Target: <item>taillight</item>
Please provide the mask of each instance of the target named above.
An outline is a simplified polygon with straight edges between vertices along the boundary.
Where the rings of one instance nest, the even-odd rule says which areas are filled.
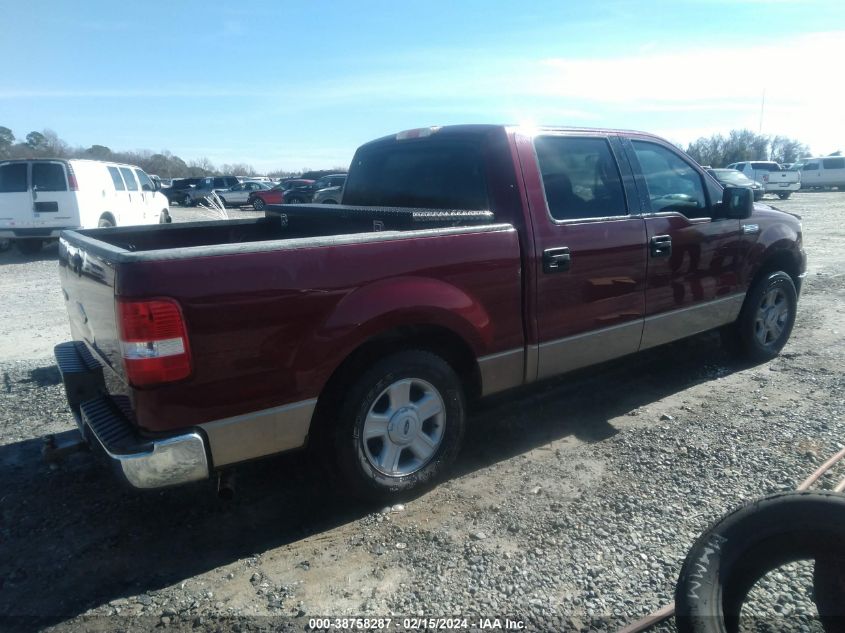
[[[70,191],[78,191],[79,189],[77,180],[71,163],[67,163],[68,182]]]
[[[184,320],[178,304],[169,298],[138,301],[117,300],[121,348],[127,379],[133,386],[147,386],[180,380],[190,375],[192,369],[190,350]]]

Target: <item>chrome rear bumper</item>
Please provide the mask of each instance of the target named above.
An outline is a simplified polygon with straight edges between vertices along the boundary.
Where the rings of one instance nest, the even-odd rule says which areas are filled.
[[[68,402],[83,436],[94,448],[100,448],[128,483],[135,488],[144,489],[167,487],[208,478],[210,471],[204,436],[199,431],[188,431],[178,435],[159,438],[148,438],[140,436],[131,421],[131,412],[127,398],[109,396],[104,385],[102,367],[83,343],[75,341],[56,345],[55,356],[64,383]]]

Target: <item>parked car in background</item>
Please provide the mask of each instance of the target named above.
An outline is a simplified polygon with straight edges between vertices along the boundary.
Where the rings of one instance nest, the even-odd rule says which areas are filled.
[[[723,188],[674,145],[650,134],[626,131],[469,125],[411,130],[370,142],[356,151],[344,192],[344,205],[250,219],[102,231],[64,232],[59,246],[59,271],[73,339],[56,347],[56,359],[81,436],[100,447],[134,487],[153,488],[201,480],[246,461],[307,447],[314,450],[309,458],[332,460],[339,482],[358,495],[391,502],[436,483],[460,455],[468,411],[476,399],[718,328],[730,350],[757,362],[775,357],[790,338],[806,263],[799,219],[763,204],[756,208],[748,188]],[[76,274],[75,262],[80,260],[107,274]]]
[[[169,222],[168,201],[158,190],[159,186],[141,169],[133,165],[91,160],[32,159],[0,161],[0,238],[14,241],[22,253],[35,253],[41,249],[45,241],[57,239],[62,229],[126,226]]]
[[[285,194],[284,203],[299,204],[308,203],[312,202],[315,193],[320,190],[331,187],[342,187],[346,180],[346,174],[331,174],[320,178],[308,185],[293,187]]]
[[[268,205],[284,204],[287,193],[299,187],[307,187],[313,184],[314,180],[304,179],[288,179],[275,186],[268,190],[259,190],[252,192],[248,199],[247,204],[251,204],[256,210],[262,210]]]
[[[801,174],[795,170],[784,170],[778,163],[771,161],[749,161],[730,164],[726,168],[735,169],[741,172],[752,180],[761,182],[764,187],[765,193],[773,193],[786,200],[794,191],[798,191],[802,185]]]
[[[753,197],[756,202],[762,199],[765,190],[762,183],[752,180],[737,170],[724,168],[719,169],[713,168],[706,168],[706,171],[724,186],[745,187],[751,189],[753,193]]]
[[[200,178],[183,178],[171,180],[171,186],[161,191],[167,197],[169,204],[179,204],[185,206],[189,206],[191,201],[190,196],[186,197],[186,193],[192,189],[200,180]]]
[[[802,188],[837,187],[840,191],[845,190],[845,157],[839,156],[831,156],[827,157],[805,158],[795,164],[795,168],[799,170],[801,175]]]
[[[212,193],[218,189],[227,189],[240,183],[236,176],[216,176],[200,178],[194,186],[184,191],[182,199],[180,202],[183,206],[193,206],[202,203],[207,202]]]
[[[315,192],[312,201],[313,203],[334,204],[340,204],[341,202],[343,191],[343,184],[320,189]]]
[[[250,195],[259,191],[268,191],[272,188],[267,184],[262,182],[247,181],[234,185],[227,189],[217,189],[215,191],[225,206],[240,206],[249,204]]]

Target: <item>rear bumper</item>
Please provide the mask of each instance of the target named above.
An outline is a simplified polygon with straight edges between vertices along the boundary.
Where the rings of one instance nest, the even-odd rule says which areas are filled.
[[[69,227],[49,228],[8,229],[0,229],[0,238],[7,239],[57,239],[63,230],[74,229],[79,227],[67,226]]]
[[[767,182],[764,187],[767,193],[786,192],[792,192],[800,190],[801,186],[801,182],[793,183],[789,183]]]
[[[59,344],[55,349],[55,356],[64,384],[67,397],[81,434],[95,448],[100,448],[122,476],[132,486],[140,489],[161,488],[206,479],[210,472],[205,439],[199,431],[187,431],[177,435],[159,438],[148,438],[140,436],[131,421],[132,414],[127,398],[110,396],[105,387],[102,367],[82,342],[75,341]]]

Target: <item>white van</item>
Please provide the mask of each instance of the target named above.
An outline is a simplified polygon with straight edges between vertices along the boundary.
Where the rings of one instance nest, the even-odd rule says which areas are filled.
[[[0,238],[14,240],[23,253],[34,253],[41,249],[45,240],[57,238],[61,230],[68,228],[85,228],[165,223],[170,221],[167,198],[158,191],[159,187],[139,167],[101,161],[69,159],[0,160]]]
[[[831,156],[827,157],[804,158],[793,166],[801,171],[802,183],[802,188],[823,187],[838,187],[840,191],[845,189],[845,157],[839,156]]]

